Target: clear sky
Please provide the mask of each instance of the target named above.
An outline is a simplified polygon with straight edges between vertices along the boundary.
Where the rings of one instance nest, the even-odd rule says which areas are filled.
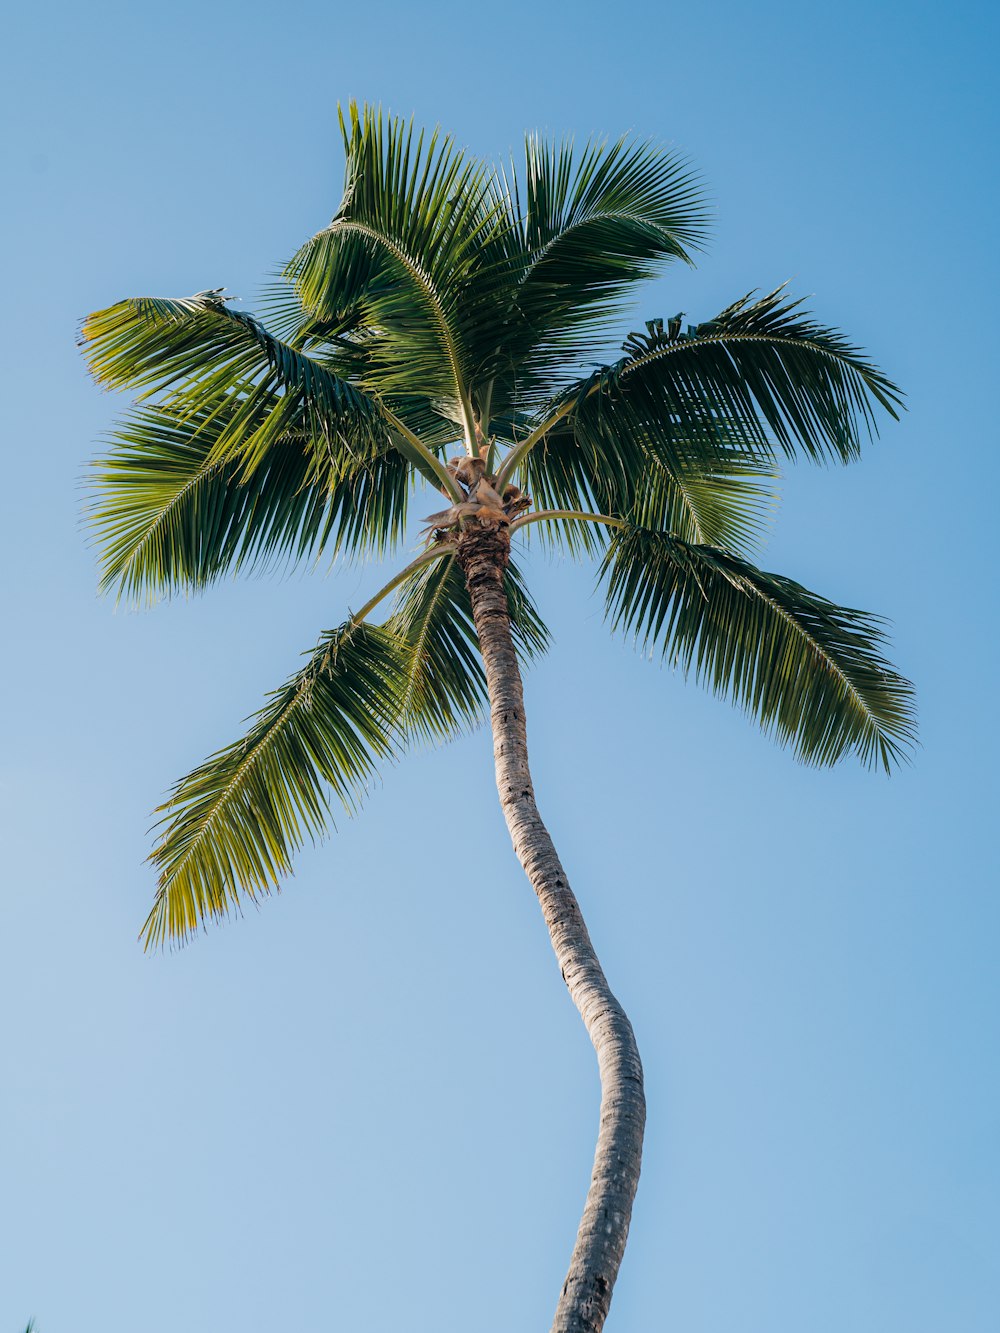
[[[251,309],[260,284],[337,206],[342,175],[334,106],[352,94],[445,127],[485,156],[517,150],[525,129],[648,134],[678,143],[702,170],[718,212],[705,261],[648,288],[632,322],[682,309],[697,323],[751,288],[789,282],[824,320],[846,328],[908,392],[909,412],[850,470],[795,470],[760,562],[840,601],[892,617],[895,661],[919,686],[922,744],[913,767],[888,780],[859,770],[804,771],[732,709],[610,639],[587,566],[533,557],[529,566],[556,644],[526,683],[537,791],[612,982],[633,1018],[648,1073],[650,1127],[633,1230],[608,1326],[612,1333],[995,1333],[1000,1317],[1000,1026],[995,836],[997,424],[995,8],[984,3],[670,4],[241,3],[73,4],[57,1],[6,18],[2,60],[5,432],[2,802],[5,880],[0,898],[0,1330],[20,1330],[33,1312],[41,1333],[271,1333],[278,1329],[502,1333],[547,1329],[588,1182],[599,1096],[593,1056],[555,967],[534,899],[513,858],[492,787],[491,744],[483,731],[388,772],[362,816],[304,855],[283,895],[179,953],[144,958],[135,938],[150,902],[149,813],[173,780],[220,744],[380,576],[366,567],[233,583],[138,614],[101,600],[80,517],[85,462],[122,405],[90,385],[73,342],[78,318],[127,294],[183,295],[223,284]]]

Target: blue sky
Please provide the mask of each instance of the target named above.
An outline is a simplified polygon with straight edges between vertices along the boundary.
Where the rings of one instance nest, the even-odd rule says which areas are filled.
[[[378,583],[375,568],[236,582],[138,614],[101,600],[80,516],[85,463],[122,405],[89,384],[73,342],[79,317],[126,294],[180,295],[223,284],[249,308],[270,271],[328,218],[340,195],[336,100],[356,96],[449,128],[476,153],[506,155],[529,130],[649,134],[679,144],[702,171],[717,211],[712,242],[697,271],[676,271],[646,291],[631,322],[681,309],[702,320],[751,288],[789,283],[825,321],[845,327],[907,391],[909,412],[850,470],[794,470],[760,562],[838,600],[892,617],[895,662],[919,687],[922,749],[897,776],[802,770],[737,712],[609,638],[588,567],[532,555],[529,566],[556,644],[526,682],[536,788],[612,982],[633,1018],[647,1069],[651,1119],[633,1230],[608,1329],[739,1333],[993,1333],[997,1318],[1000,1137],[994,755],[997,737],[995,322],[995,14],[986,4],[529,6],[260,4],[54,5],[8,19],[3,53],[6,448],[0,519],[7,575],[0,785],[6,872],[0,903],[0,1011],[5,1016],[0,1111],[0,1328],[19,1330],[34,1312],[41,1333],[269,1333],[278,1327],[495,1333],[548,1326],[586,1188],[596,1127],[597,1073],[496,807],[489,738],[481,732],[388,772],[362,816],[304,855],[284,894],[178,954],[144,958],[135,940],[150,900],[149,813],[173,780],[228,739],[309,645]]]

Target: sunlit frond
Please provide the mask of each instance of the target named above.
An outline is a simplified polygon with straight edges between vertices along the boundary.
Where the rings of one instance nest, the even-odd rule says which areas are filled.
[[[359,319],[348,327],[340,320],[329,321],[313,315],[306,308],[299,293],[287,277],[282,276],[267,285],[260,304],[269,326],[294,348],[305,351],[327,369],[355,384],[371,383],[381,403],[433,452],[462,440],[464,424],[452,401],[435,399],[422,392],[392,393],[386,391],[387,386],[379,377],[376,359],[381,332],[364,326]]]
[[[133,298],[92,314],[83,322],[80,341],[94,377],[108,387],[142,389],[142,399],[161,395],[161,403],[178,413],[203,411],[224,401],[230,405],[226,427],[215,448],[219,457],[239,457],[245,468],[255,467],[290,426],[307,421],[309,438],[325,451],[340,456],[369,456],[390,439],[385,419],[374,399],[317,361],[270,334],[252,315],[232,310],[217,293],[204,293],[185,299]]]
[[[206,921],[220,918],[276,888],[290,871],[292,855],[306,839],[320,837],[329,822],[329,796],[352,814],[368,790],[382,762],[396,758],[413,740],[446,740],[482,720],[487,708],[486,686],[465,580],[450,553],[419,567],[402,582],[395,609],[383,626],[352,620],[323,637],[306,662],[256,715],[246,736],[212,756],[177,784],[161,811],[161,838],[151,858],[161,874],[154,905],[142,933],[147,947],[186,938]],[[514,567],[506,573],[513,636],[523,662],[546,648],[549,636]]]
[[[356,809],[376,773],[378,763],[399,752],[398,708],[406,683],[406,652],[395,635],[385,628],[348,623],[324,636],[305,664],[263,707],[245,738],[219,751],[177,784],[161,811],[161,836],[151,858],[160,875],[154,905],[142,932],[147,947],[186,938],[207,920],[224,918],[241,904],[275,888],[290,871],[292,854],[307,840],[325,830],[331,792],[348,811]]]
[[[483,165],[467,157],[447,135],[414,133],[413,125],[352,103],[341,120],[347,161],[344,198],[331,223],[303,246],[286,270],[312,315],[330,327],[363,327],[370,337],[366,349],[372,380],[383,394],[410,393],[454,403],[456,417],[471,427],[470,376],[472,361],[467,344],[475,329],[463,300],[472,271],[479,265],[482,242],[498,224],[490,191],[491,175]]]

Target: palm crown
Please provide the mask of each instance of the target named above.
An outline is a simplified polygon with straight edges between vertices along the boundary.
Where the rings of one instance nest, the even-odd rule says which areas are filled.
[[[132,599],[203,586],[225,572],[324,553],[384,557],[405,543],[411,497],[425,482],[445,493],[447,507],[429,518],[427,547],[359,611],[329,632],[251,722],[250,732],[181,779],[161,810],[157,896],[143,932],[147,945],[181,937],[278,884],[302,839],[322,832],[332,796],[353,810],[380,763],[420,738],[442,738],[481,718],[486,683],[455,540],[470,524],[516,532],[536,523],[548,539],[598,556],[610,620],[738,703],[806,763],[829,764],[850,753],[888,770],[913,740],[911,687],[884,662],[882,625],[748,561],[781,456],[850,462],[882,409],[895,416],[900,393],[843,335],[816,322],[781,292],[743,297],[703,324],[653,321],[626,339],[620,359],[605,364],[609,323],[638,283],[699,246],[706,226],[698,185],[682,159],[654,144],[628,139],[573,148],[528,138],[523,169],[503,173],[467,158],[450,140],[352,106],[342,124],[347,162],[344,198],[333,220],[292,258],[264,303],[264,321],[234,309],[220,289],[184,299],[127,299],[86,319],[81,338],[93,373],[105,385],[142,391],[96,466],[92,517],[101,551],[103,584]],[[512,630],[522,659],[543,651],[548,635],[514,563],[504,573]]]

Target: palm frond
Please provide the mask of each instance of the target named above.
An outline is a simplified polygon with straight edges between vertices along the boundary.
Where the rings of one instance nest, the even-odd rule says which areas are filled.
[[[410,735],[430,739],[446,739],[482,720],[489,703],[468,590],[460,569],[452,554],[417,570],[401,588],[397,605],[386,626],[408,645],[407,690],[402,709],[402,724]],[[514,644],[522,663],[527,663],[547,652],[550,634],[531,600],[519,567],[511,560],[504,576]]]
[[[90,315],[81,326],[81,344],[95,378],[107,387],[141,389],[140,401],[159,395],[166,406],[195,413],[222,400],[231,404],[227,428],[216,445],[220,457],[239,457],[247,469],[256,465],[293,422],[307,417],[310,437],[338,456],[369,456],[390,438],[386,422],[375,400],[313,358],[272,335],[250,314],[232,310],[216,292],[183,299],[132,298]]]
[[[531,598],[523,574],[515,561],[511,557],[505,575],[505,587],[510,615],[513,641],[522,663],[528,663],[542,656],[547,652],[551,638],[549,631]]]
[[[94,463],[89,521],[101,556],[101,586],[131,600],[152,600],[169,591],[200,589],[227,572],[263,568],[301,558],[318,558],[323,552],[382,553],[392,550],[403,536],[412,475],[408,462],[396,449],[387,446],[369,458],[350,458],[335,471],[310,437],[306,422],[276,440],[248,476],[240,461],[220,458],[218,444],[229,423],[226,404],[192,413],[163,405],[135,410],[110,435],[108,451]]]
[[[246,737],[220,751],[179,782],[160,811],[162,836],[150,859],[160,872],[156,900],[141,934],[147,947],[188,938],[204,921],[223,919],[242,904],[278,887],[281,878],[290,872],[292,853],[324,830],[329,811],[329,789],[349,812],[356,809],[374,777],[379,762],[399,752],[398,707],[406,687],[406,653],[398,638],[386,628],[348,623],[324,636],[306,662],[257,714]]]
[[[642,429],[667,458],[713,450],[721,423],[727,443],[769,458],[779,451],[792,458],[800,453],[812,461],[850,461],[859,455],[864,438],[877,434],[875,407],[882,408],[895,418],[902,399],[898,389],[844,334],[816,323],[779,290],[758,299],[742,298],[709,322],[680,331],[680,319],[648,322],[645,333],[633,333],[624,345],[625,357],[575,390],[581,400],[574,416],[585,429],[606,428],[619,417],[618,434]]]
[[[509,276],[505,303],[497,301],[497,361],[490,371],[502,382],[496,393],[498,407],[529,402],[540,387],[551,391],[553,377],[561,377],[579,357],[594,358],[595,336],[606,335],[609,316],[620,312],[636,283],[655,274],[667,261],[690,260],[689,251],[705,239],[707,215],[699,182],[683,157],[662,145],[625,136],[614,142],[592,140],[578,153],[570,139],[557,144],[531,134],[526,139],[523,177],[514,169],[510,182],[498,183],[498,197],[509,217],[505,235]]]
[[[402,585],[396,607],[386,626],[408,646],[405,690],[400,707],[403,724],[412,735],[429,740],[446,739],[482,719],[486,696],[485,678],[478,650],[478,642],[463,576],[452,554],[420,568]]]
[[[758,546],[777,505],[777,472],[768,462],[723,447],[714,463],[671,470],[653,461],[635,487],[634,501],[623,515],[636,526],[673,533],[691,543],[718,546],[742,555]]]
[[[314,316],[304,305],[300,295],[288,277],[283,274],[266,286],[261,303],[268,325],[291,346],[307,353],[333,372],[355,384],[370,383],[379,390],[379,401],[433,452],[462,439],[463,423],[455,419],[454,404],[446,399],[444,404],[420,392],[388,393],[379,382],[378,370],[372,356],[382,335],[379,331],[364,327],[358,319],[346,327],[342,320],[329,320]],[[427,479],[436,484],[432,474]]]
[[[475,329],[463,300],[471,272],[479,264],[482,242],[497,226],[496,209],[490,194],[490,173],[437,131],[426,137],[398,118],[384,118],[379,109],[352,105],[341,119],[347,161],[344,199],[330,224],[303,246],[285,269],[314,318],[331,328],[364,328],[370,381],[382,394],[414,393],[452,405],[453,420],[471,432],[470,361],[465,339]]]
[[[756,544],[775,503],[776,470],[769,460],[749,454],[734,446],[723,423],[717,423],[713,449],[680,446],[667,455],[641,425],[630,421],[623,430],[620,416],[599,414],[563,417],[525,457],[522,464],[523,487],[533,498],[537,509],[569,510],[624,518],[638,526],[675,533],[686,540],[744,551]],[[557,525],[545,525],[543,540],[564,543],[571,551],[603,549],[605,533],[590,523],[565,518]]]
[[[912,686],[890,667],[882,655],[886,635],[880,618],[837,605],[782,576],[767,573],[720,549],[690,544],[670,535],[633,528],[614,533],[601,572],[607,583],[607,608],[613,627],[634,633],[644,645],[658,648],[666,659],[755,716],[763,729],[808,764],[828,765],[853,752],[867,766],[878,764],[888,771],[905,758],[916,737]]]
[[[319,838],[328,823],[330,793],[352,814],[368,790],[381,762],[397,757],[414,739],[444,740],[481,721],[487,707],[486,687],[468,593],[452,554],[418,567],[403,583],[394,612],[382,627],[353,619],[323,637],[306,662],[255,716],[247,736],[213,755],[177,784],[160,811],[162,836],[150,859],[161,873],[153,907],[142,932],[147,948],[187,938],[208,919],[219,920],[271,890],[290,872],[292,856],[307,838]],[[506,573],[513,635],[523,661],[545,651],[549,636],[514,567]]]

